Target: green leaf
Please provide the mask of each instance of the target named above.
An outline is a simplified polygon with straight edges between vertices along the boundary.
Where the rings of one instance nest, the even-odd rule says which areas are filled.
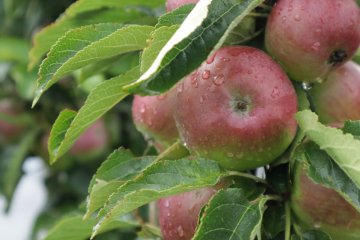
[[[44,240],[64,240],[62,239],[71,240],[81,240],[88,239],[91,235],[92,229],[96,223],[96,219],[92,219],[82,220],[82,214],[78,213],[73,213],[60,219],[58,223],[50,230]],[[130,215],[124,215],[113,222],[110,227],[106,229],[105,228],[103,232],[118,228],[126,229],[133,228],[139,226],[133,219]]]
[[[230,33],[242,20],[247,15],[256,7],[264,1],[260,0],[230,0],[226,1],[220,0],[205,0],[199,2],[187,17],[183,23],[168,42],[161,50],[149,69],[134,83],[126,87],[132,91],[137,92],[151,94],[158,94],[169,89],[178,81],[190,73],[195,69],[210,55],[220,48]]]
[[[12,61],[27,64],[28,60],[28,58],[29,44],[24,40],[15,38],[5,37],[0,37],[0,61]]]
[[[301,239],[300,237],[297,239],[302,240],[332,240],[332,238],[326,233],[319,230],[310,230],[303,233],[302,234]]]
[[[71,17],[67,15],[64,15],[55,22],[42,29],[42,30],[36,33],[33,39],[34,44],[29,53],[30,59],[29,68],[31,69],[37,65],[46,52],[48,52],[53,44],[68,31],[72,29],[77,28],[88,25],[103,23],[141,23],[140,19],[150,22],[150,18],[136,10],[124,9],[99,9],[93,11],[87,12]]]
[[[69,16],[74,16],[84,12],[103,8],[125,7],[130,5],[135,6],[142,5],[140,6],[155,7],[163,5],[164,5],[164,0],[133,0],[129,1],[109,0],[103,1],[95,0],[79,0],[73,4],[66,10],[65,14]]]
[[[35,128],[24,135],[22,139],[17,146],[9,146],[6,150],[2,152],[1,157],[1,173],[0,177],[1,181],[1,188],[8,200],[11,200],[14,192],[16,188],[18,182],[22,174],[22,164],[28,154],[30,149],[33,145],[39,129]]]
[[[328,155],[327,153],[319,149],[319,148],[315,143],[311,142],[307,142],[306,144],[300,146],[298,151],[300,151],[301,155],[296,157],[298,161],[306,160],[305,166],[307,166],[307,175],[315,182],[322,185],[335,190],[341,195],[352,205],[360,212],[360,189],[356,187],[354,183],[339,167]]]
[[[15,80],[17,93],[24,99],[29,101],[33,99],[35,90],[36,89],[37,71],[33,70],[29,71],[28,70],[25,64],[17,64],[12,68],[10,73],[13,80]]]
[[[241,189],[231,188],[226,190],[222,190],[217,193],[210,202],[204,211],[204,217],[202,217],[201,221],[193,240],[220,240],[218,239],[227,240],[241,240],[245,239],[250,240],[254,239],[260,232],[261,224],[267,198],[263,196],[253,201],[249,202]]]
[[[326,151],[329,155],[355,184],[356,184],[357,188],[360,188],[360,141],[355,139],[352,135],[348,134],[344,134],[341,130],[325,126],[321,124],[318,120],[318,116],[314,113],[308,110],[297,113],[297,119],[300,127],[305,133],[307,137],[319,145],[320,149]]]
[[[159,17],[158,22],[156,25],[156,28],[159,28],[163,26],[170,26],[168,27],[175,25],[181,25],[186,18],[193,9],[195,5],[193,4],[187,4],[180,7],[175,9],[175,10],[165,14],[163,16]]]
[[[128,52],[139,50],[143,49],[147,45],[146,41],[154,27],[146,26],[129,25],[124,27],[120,24],[98,24],[80,28],[67,32],[64,37],[60,38],[56,44],[52,48],[48,56],[43,62],[40,67],[39,73],[38,86],[33,104],[34,106],[41,96],[48,88],[54,84],[61,78],[75,70],[79,69],[85,66],[98,61]]]
[[[285,231],[285,210],[284,206],[279,204],[280,205],[270,205],[266,210],[264,214],[263,228],[265,235],[268,239],[273,239],[282,232]]]
[[[67,152],[72,146],[80,135],[93,123],[128,95],[129,94],[122,90],[124,85],[127,84],[135,79],[139,76],[139,68],[137,67],[125,74],[111,79],[97,86],[89,95],[84,105],[77,114],[73,112],[72,118],[66,118],[66,124],[63,124],[63,120],[60,116],[54,124],[53,129],[56,128],[56,132],[54,129],[54,134],[56,134],[56,141],[51,141],[51,135],[50,138],[50,142],[52,142],[49,152],[50,152],[50,162],[53,163]],[[61,131],[61,134],[57,133]]]
[[[360,121],[346,121],[343,128],[344,133],[348,133],[354,135],[354,137],[360,140]]]
[[[185,159],[156,162],[145,170],[133,180],[129,181],[123,185],[111,196],[106,204],[101,210],[99,214],[100,220],[96,226],[93,233],[93,238],[100,231],[109,224],[112,219],[129,212],[143,205],[163,197],[174,195],[179,193],[214,185],[218,182],[221,176],[221,171],[217,163],[211,160],[201,159],[191,160]]]
[[[85,217],[89,217],[93,213],[104,205],[111,194],[122,185],[127,181],[130,180],[136,176],[147,167],[155,160],[155,157],[148,157],[136,158],[130,151],[120,148],[113,152],[102,164],[98,169],[96,173],[93,177],[89,189],[89,195],[87,203],[87,212]]]

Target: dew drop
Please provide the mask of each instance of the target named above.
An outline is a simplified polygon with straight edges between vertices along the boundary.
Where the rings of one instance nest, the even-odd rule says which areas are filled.
[[[178,93],[182,93],[184,89],[184,85],[182,82],[178,87],[177,89]]]
[[[184,235],[184,231],[181,225],[179,226],[178,226],[177,230],[179,237],[183,237]]]
[[[205,97],[203,96],[200,97],[200,102],[201,104],[204,103],[205,99]]]
[[[140,109],[140,113],[143,114],[146,112],[146,108],[145,104],[141,104]]]
[[[214,54],[208,58],[206,62],[208,63],[206,64],[210,64],[214,62],[216,55],[217,54]]]
[[[235,156],[234,153],[230,152],[228,152],[227,155],[229,158],[233,158]]]
[[[213,81],[213,83],[217,86],[219,86],[223,84],[225,80],[224,77],[224,75],[222,74],[221,74],[214,76]]]
[[[274,98],[279,97],[280,92],[278,87],[276,87],[272,90],[271,97]]]
[[[296,21],[300,21],[301,19],[300,15],[296,14],[298,15],[295,15],[294,20]]]
[[[205,70],[202,75],[202,78],[205,80],[209,79],[211,75],[211,72],[209,70]]]
[[[170,205],[169,201],[165,201],[165,206],[167,209]]]
[[[314,51],[318,51],[319,50],[321,45],[320,42],[315,42],[311,47]]]

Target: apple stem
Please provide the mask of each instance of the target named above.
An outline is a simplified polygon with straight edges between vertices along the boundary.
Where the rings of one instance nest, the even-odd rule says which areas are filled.
[[[291,203],[287,202],[285,204],[285,215],[286,219],[285,232],[285,240],[290,240],[291,236],[291,211],[290,204]]]
[[[246,178],[251,179],[257,182],[261,183],[265,185],[268,185],[268,183],[263,179],[257,177],[251,174],[244,173],[240,172],[232,171],[228,171],[227,173],[226,171],[226,176],[237,176]]]

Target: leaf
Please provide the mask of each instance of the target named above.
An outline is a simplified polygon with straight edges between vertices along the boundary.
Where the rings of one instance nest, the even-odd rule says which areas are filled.
[[[302,234],[301,240],[332,240],[332,238],[326,233],[319,230],[310,230],[303,233]]]
[[[346,121],[343,128],[344,133],[348,133],[354,135],[354,137],[360,140],[360,121]]]
[[[69,16],[74,16],[87,11],[99,9],[104,8],[125,7],[130,5],[134,6],[141,5],[141,6],[154,7],[160,6],[164,4],[164,0],[133,0],[129,1],[109,0],[104,1],[94,0],[79,0],[73,4],[67,9],[65,14]]]
[[[156,28],[159,28],[163,26],[167,26],[169,27],[175,25],[181,25],[186,18],[193,9],[195,5],[193,4],[187,4],[178,8],[159,17],[158,22],[156,25]]]
[[[111,79],[97,86],[89,95],[84,105],[77,114],[73,112],[72,118],[66,121],[67,124],[62,124],[63,120],[59,117],[52,128],[57,128],[56,133],[61,131],[61,135],[57,134],[56,141],[53,141],[49,150],[50,156],[50,162],[53,163],[67,152],[72,146],[80,135],[93,123],[102,116],[124,98],[129,94],[122,90],[124,85],[136,79],[139,75],[139,68],[137,67],[124,74]],[[61,123],[61,127],[56,126]]]
[[[344,134],[341,130],[325,126],[319,123],[317,115],[309,110],[304,110],[306,111],[299,112],[296,117],[298,121],[300,127],[305,133],[307,137],[319,145],[320,149],[325,150],[337,164],[356,185],[360,189],[360,141],[355,139],[352,135],[348,134]]]
[[[29,68],[31,69],[35,67],[40,61],[46,52],[48,52],[53,44],[68,31],[72,29],[77,28],[88,25],[103,23],[140,23],[144,21],[151,22],[149,17],[138,11],[135,10],[116,8],[114,9],[100,9],[87,12],[71,17],[67,15],[64,15],[55,22],[47,26],[40,31],[36,33],[33,39],[34,44],[29,53],[30,59]]]
[[[270,205],[266,210],[264,214],[263,228],[265,235],[268,239],[273,239],[277,236],[282,232],[285,231],[285,209],[283,205]]]
[[[312,142],[309,142],[300,146],[300,150],[299,150],[302,154],[296,158],[299,161],[305,160],[307,168],[307,175],[315,182],[322,185],[335,190],[360,212],[360,189],[356,187],[354,183],[324,151],[320,150],[316,144]]]
[[[120,24],[97,24],[76,29],[69,31],[64,37],[60,38],[52,48],[48,56],[43,62],[40,67],[39,73],[38,86],[33,103],[33,107],[44,92],[61,78],[73,71],[95,62],[128,52],[139,50],[143,49],[146,45],[146,41],[154,27],[146,26],[129,25],[124,27]]]
[[[204,159],[190,160],[186,158],[185,159],[165,161],[156,162],[145,170],[133,180],[129,181],[123,185],[111,196],[106,204],[101,210],[99,214],[100,220],[94,229],[92,237],[98,234],[103,228],[107,226],[112,219],[129,212],[145,204],[164,197],[204,187],[215,185],[219,180],[221,176],[221,171],[217,163],[213,161]]]
[[[60,219],[58,223],[50,230],[44,240],[64,240],[62,239],[71,240],[82,240],[87,239],[91,236],[92,229],[96,223],[95,219],[82,220],[82,214],[78,213],[73,213]],[[130,215],[125,215],[113,222],[111,226],[107,229],[104,229],[104,232],[107,231],[118,228],[125,228],[125,229],[137,227],[139,224],[135,222]]]
[[[11,200],[15,190],[18,182],[22,174],[22,164],[28,154],[31,147],[32,147],[36,137],[39,130],[38,128],[35,128],[25,134],[19,144],[15,146],[8,146],[7,149],[2,152],[1,161],[2,162],[0,180],[1,178],[1,188],[5,195],[9,201]]]
[[[13,80],[15,81],[16,85],[16,90],[19,95],[24,99],[29,101],[33,99],[36,86],[37,75],[37,71],[31,70],[33,71],[28,71],[25,64],[17,64],[12,68],[10,73]]]
[[[263,196],[251,202],[247,200],[242,190],[234,188],[219,191],[212,199],[204,211],[204,213],[193,240],[220,240],[218,239],[227,240],[241,240],[246,239],[250,240],[255,239],[256,236],[260,231],[261,224],[267,198]]]
[[[159,94],[169,89],[178,81],[190,73],[195,69],[210,55],[220,48],[231,31],[241,22],[243,18],[262,2],[262,0],[230,0],[226,1],[220,0],[204,0],[199,2],[187,17],[180,27],[159,53],[149,69],[135,82],[126,87],[131,91],[150,94]]]
[[[96,173],[93,177],[90,184],[89,191],[89,195],[87,203],[87,212],[85,217],[89,217],[93,213],[104,205],[111,194],[127,181],[130,180],[136,176],[147,167],[155,160],[155,157],[147,157],[137,158],[129,151],[121,148],[114,151],[102,164],[98,169]]]
[[[28,57],[29,45],[25,40],[15,38],[7,37],[0,37],[0,61],[12,61],[20,63],[27,64],[28,61]]]

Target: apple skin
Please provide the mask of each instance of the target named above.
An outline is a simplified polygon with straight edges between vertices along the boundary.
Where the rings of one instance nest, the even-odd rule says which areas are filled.
[[[302,223],[304,228],[310,228],[308,229],[318,228],[331,235],[333,240],[358,240],[360,235],[360,213],[352,206],[339,194],[334,190],[315,183],[306,175],[305,168],[300,164],[295,167],[292,196],[291,198],[292,208],[298,220]]]
[[[70,148],[69,155],[79,157],[86,159],[90,157],[92,158],[99,155],[105,151],[107,147],[109,140],[109,135],[106,128],[104,120],[100,119],[93,124],[83,133],[80,136],[76,141],[71,149]]]
[[[236,170],[247,170],[268,164],[281,155],[291,143],[296,133],[297,125],[294,115],[297,111],[297,97],[293,85],[278,64],[262,51],[252,47],[236,46],[221,48],[194,72],[177,85],[175,120],[182,140],[192,154],[215,160],[225,169]]]
[[[2,120],[0,120],[0,142],[6,143],[14,140],[18,138],[24,131],[24,126],[20,125],[12,124]],[[6,99],[4,99],[0,101],[0,112],[5,115],[12,116],[10,117],[15,117],[20,114],[20,110],[16,108],[15,104],[11,101]]]
[[[200,0],[167,0],[166,3],[166,8],[167,12],[169,12],[186,4],[195,4]]]
[[[360,11],[354,0],[303,0],[299,1],[293,0],[278,0],[273,8],[268,20],[265,37],[266,48],[271,55],[280,62],[291,78],[294,80],[305,82],[314,82],[324,80],[329,73],[350,59],[355,54],[360,42]]]
[[[179,138],[178,133],[173,115],[174,107],[174,94],[171,90],[166,93],[159,96],[143,96],[135,95],[134,98],[132,108],[132,115],[133,121],[137,129],[144,135],[146,139],[153,139],[156,143],[157,148],[164,149],[172,144]]]
[[[165,240],[190,240],[193,236],[199,219],[199,215],[202,208],[210,199],[217,191],[215,188],[211,188],[209,187],[172,196],[162,199],[158,200],[158,206],[159,222],[162,233]]]
[[[325,124],[338,127],[342,127],[346,120],[360,120],[360,66],[355,63],[350,61],[340,67],[330,74],[327,80],[323,83],[315,85],[310,91],[313,102],[321,122]]]

